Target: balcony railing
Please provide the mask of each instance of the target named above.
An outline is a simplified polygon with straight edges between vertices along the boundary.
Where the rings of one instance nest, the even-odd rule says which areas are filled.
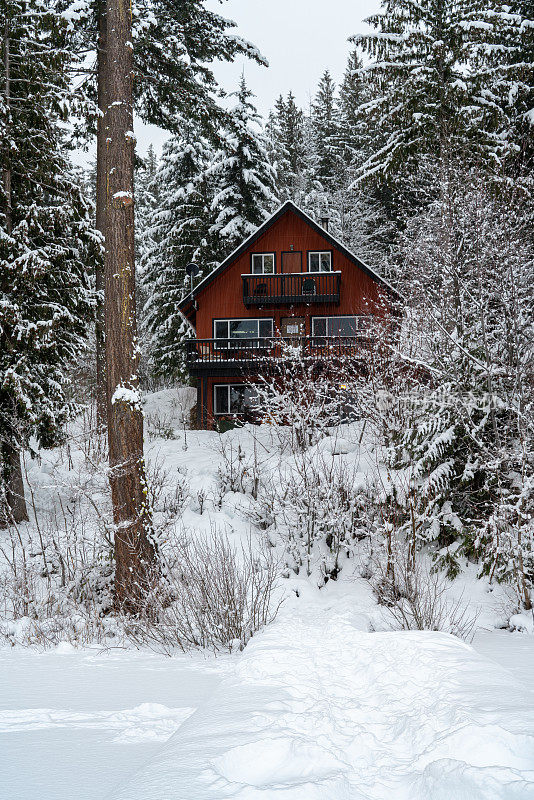
[[[296,304],[322,304],[326,303],[339,304],[340,298],[341,272],[307,272],[306,273],[243,275],[243,298],[245,306],[254,306]]]
[[[292,354],[315,360],[324,360],[350,356],[351,358],[364,357],[369,348],[370,338],[363,336],[329,337],[324,336],[312,337],[286,337],[234,339],[191,339],[186,342],[186,359],[189,367],[208,365],[220,365],[257,364],[259,369],[262,362],[283,358],[289,358]]]

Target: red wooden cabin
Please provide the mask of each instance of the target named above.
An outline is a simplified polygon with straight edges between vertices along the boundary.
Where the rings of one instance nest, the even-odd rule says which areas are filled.
[[[180,302],[179,309],[195,330],[197,337],[187,342],[187,363],[190,374],[197,379],[197,414],[199,427],[212,427],[217,420],[246,412],[250,385],[265,359],[279,355],[282,340],[299,344],[310,358],[325,359],[339,346],[345,354],[360,351],[372,316],[388,314],[391,300],[398,295],[390,285],[292,202],[288,200],[262,225]]]

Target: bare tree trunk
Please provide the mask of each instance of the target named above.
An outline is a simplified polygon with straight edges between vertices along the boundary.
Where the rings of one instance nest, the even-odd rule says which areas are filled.
[[[0,510],[0,527],[13,521],[18,522],[28,519],[22,475],[20,450],[10,443],[4,442],[0,456],[1,482],[4,488],[4,492],[1,501],[6,507]],[[5,231],[8,237],[12,235],[12,176],[9,137],[5,137],[7,150],[3,173],[3,185],[5,200],[4,216],[5,220]],[[10,28],[9,17],[6,16],[3,41],[4,51],[4,77],[5,81],[4,100],[7,113],[9,119],[11,100],[11,81]]]
[[[107,30],[105,0],[101,0],[98,12],[97,84],[99,114],[97,126],[96,198],[96,228],[105,238],[106,200],[106,139],[104,115],[107,106],[106,93]],[[105,365],[104,320],[104,302],[99,301],[96,313],[95,331],[96,337],[96,401],[97,423],[98,429],[102,430],[106,423],[107,411]],[[95,287],[98,292],[103,292],[104,286],[103,263],[97,259],[95,271]]]
[[[105,334],[108,435],[110,478],[115,528],[115,602],[118,607],[134,613],[140,610],[150,581],[155,558],[155,550],[150,537],[151,519],[148,503],[143,454],[143,421],[138,392],[138,353],[135,304],[134,223],[134,171],[133,94],[132,90],[133,66],[131,5],[124,0],[107,0],[107,50],[105,130],[107,151],[106,201],[105,296]]]
[[[25,498],[20,449],[4,443],[2,449],[2,476],[5,489],[5,509],[0,510],[0,528],[13,523],[18,523],[29,519]]]

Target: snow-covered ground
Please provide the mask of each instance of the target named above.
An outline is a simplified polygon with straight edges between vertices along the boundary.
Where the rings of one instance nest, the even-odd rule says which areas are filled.
[[[100,647],[74,647],[65,641],[45,652],[18,646],[17,637],[29,624],[29,619],[18,620],[7,638],[14,644],[0,649],[0,798],[15,800],[199,800],[233,798],[244,800],[409,800],[531,800],[534,796],[534,696],[530,687],[534,658],[534,635],[495,629],[509,617],[506,592],[477,578],[477,567],[469,564],[447,591],[479,616],[473,646],[442,633],[394,631],[353,557],[346,562],[339,579],[323,585],[301,573],[282,580],[278,593],[285,598],[276,621],[254,637],[242,653],[219,656],[175,653],[171,658],[128,646],[111,626]],[[166,493],[180,510],[182,525],[191,532],[223,530],[236,545],[259,533],[250,518],[251,493],[221,488],[221,468],[229,455],[215,432],[184,430],[184,418],[193,399],[192,390],[165,390],[146,399],[148,461],[163,487],[155,506],[158,524],[168,516]],[[89,497],[97,506],[103,502],[106,478],[93,468],[80,434],[70,451],[52,451],[26,465],[38,513],[47,514],[63,496],[66,509]],[[222,441],[242,448],[243,464],[249,465],[255,448],[263,475],[285,476],[292,465],[272,457],[272,430],[244,429],[223,434]],[[317,458],[332,451],[349,464],[354,481],[364,483],[373,457],[348,431],[347,439],[325,440],[317,445]],[[174,487],[185,487],[186,498],[178,499]],[[68,628],[64,637],[76,641]],[[248,481],[254,465],[245,470]]]
[[[44,653],[14,648],[0,650],[0,796],[14,800],[62,800],[73,795],[79,800],[173,800],[239,798],[367,800],[530,800],[534,795],[534,697],[529,686],[534,660],[534,637],[493,631],[476,635],[473,649],[445,634],[398,632],[367,633],[358,629],[362,619],[337,598],[333,606],[308,600],[303,610],[289,602],[273,625],[253,639],[242,654],[216,658],[199,655],[166,657],[133,651],[76,650],[66,645]]]

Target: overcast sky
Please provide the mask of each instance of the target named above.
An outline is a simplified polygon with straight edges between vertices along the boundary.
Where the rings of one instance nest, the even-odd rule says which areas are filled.
[[[306,108],[323,71],[328,68],[337,83],[342,77],[351,46],[347,41],[348,37],[369,29],[362,21],[380,8],[380,0],[226,0],[222,4],[216,0],[208,0],[207,6],[237,23],[236,33],[255,44],[269,61],[269,68],[261,67],[243,58],[231,64],[214,64],[215,76],[226,91],[233,91],[243,70],[249,86],[257,96],[256,100],[259,111],[265,116],[277,97],[291,89],[302,107]],[[136,119],[137,148],[144,155],[149,144],[153,143],[159,155],[166,133],[152,126],[145,126]]]

